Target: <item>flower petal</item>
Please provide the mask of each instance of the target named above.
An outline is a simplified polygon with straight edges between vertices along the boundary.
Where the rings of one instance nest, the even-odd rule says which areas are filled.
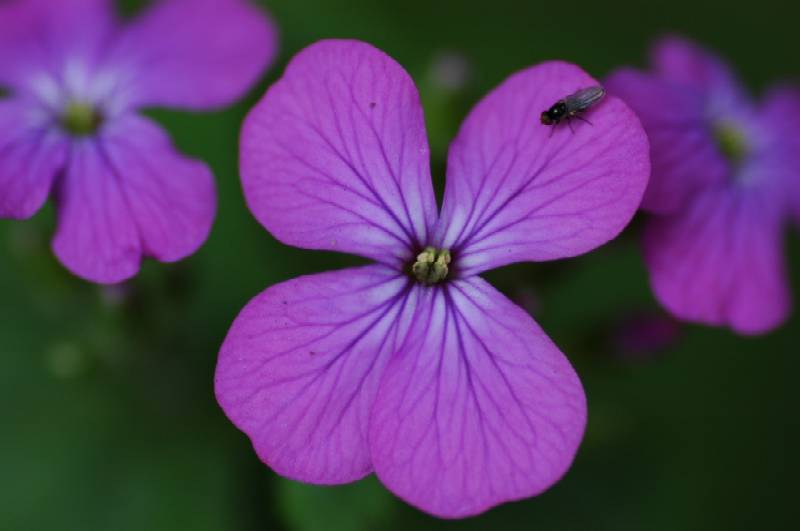
[[[118,179],[109,167],[98,145],[93,140],[73,141],[66,172],[56,185],[56,198],[58,209],[58,227],[52,243],[53,251],[65,267],[78,276],[97,283],[114,283],[123,281],[135,275],[139,268],[141,248],[137,229]]]
[[[417,291],[410,288],[408,280],[389,268],[374,265],[297,278],[271,287],[251,301],[237,317],[220,351],[215,380],[216,396],[227,416],[250,437],[260,458],[278,473],[293,479],[317,483],[341,483],[357,480],[372,471],[372,465],[366,441],[369,415],[382,371],[389,356],[403,338],[416,304]]]
[[[728,66],[720,58],[689,40],[676,36],[667,36],[658,41],[652,49],[651,54],[651,63],[656,73],[662,78],[690,88],[699,94],[708,97],[714,97],[713,105],[728,106],[747,99],[735,76]]]
[[[142,254],[167,262],[178,260],[194,252],[206,239],[214,216],[215,198],[213,179],[209,169],[202,163],[184,158],[173,150],[164,132],[149,120],[129,114],[108,123],[99,139],[75,142],[67,172],[58,189],[59,224],[53,244],[55,253],[74,274],[102,284],[119,282],[137,274]]]
[[[414,506],[441,517],[462,517],[476,514],[502,502],[536,495],[554,484],[570,466],[582,437],[586,419],[585,397],[580,381],[565,357],[528,315],[478,277],[455,281],[443,289],[427,289],[419,304],[407,341],[387,365],[373,409],[370,430],[370,447],[376,474],[388,488]]]
[[[800,89],[794,86],[776,86],[769,90],[760,114],[764,127],[774,132],[769,147],[765,150],[759,163],[768,167],[775,182],[775,186],[780,188],[781,193],[788,194],[787,200],[796,219],[800,222]]]
[[[615,237],[629,221],[640,204],[650,170],[647,138],[634,113],[617,98],[608,96],[586,114],[592,124],[574,121],[574,132],[564,123],[555,130],[540,123],[539,114],[561,99],[582,88],[599,84],[575,65],[559,62],[549,62],[527,69],[512,76],[480,102],[468,116],[450,150],[447,180],[440,231],[441,246],[452,249],[462,276],[513,262],[527,260],[540,261],[582,254]]]
[[[156,124],[135,114],[130,114],[115,120],[103,134],[103,144],[107,150],[108,160],[118,177],[137,225],[144,254],[163,262],[177,261],[194,253],[207,240],[216,212],[216,192],[212,173],[205,163],[187,158],[176,152],[165,132]]]
[[[774,208],[774,197],[760,189],[742,189],[734,187],[723,187],[696,194],[686,210],[671,216],[655,216],[648,221],[644,237],[644,252],[653,291],[662,305],[679,318],[711,325],[727,325],[739,333],[754,334],[769,331],[783,322],[788,315],[790,303],[783,253],[782,211]]]
[[[779,136],[778,140],[784,140],[797,146],[800,141],[800,88],[789,85],[779,85],[770,88],[766,96],[761,114],[765,123],[770,125],[778,131]]]
[[[245,0],[165,0],[156,3],[130,24],[111,54],[110,65],[126,65],[129,78],[124,84],[125,100],[135,106],[159,106],[198,109],[212,108],[227,105],[239,98],[257,81],[270,61],[274,58],[277,48],[277,30],[264,12]]]
[[[0,85],[15,87],[27,86],[36,89],[43,84],[64,83],[62,67],[67,63],[87,65],[97,60],[111,36],[116,23],[112,0],[11,0],[7,2],[0,2]]]
[[[46,200],[56,175],[66,164],[67,140],[50,126],[47,116],[20,101],[12,100],[0,101],[0,218],[26,219],[36,213]]]
[[[620,69],[613,73],[605,83],[610,93],[620,98],[636,112],[649,137],[651,152],[652,174],[641,207],[651,212],[666,213],[683,207],[692,191],[703,186],[724,181],[729,173],[729,165],[717,148],[712,132],[705,122],[704,99],[695,92],[670,81],[628,69]]]
[[[321,41],[300,52],[289,65],[282,79],[273,85],[247,118],[242,135],[241,167],[244,190],[251,210],[263,225],[276,237],[285,243],[306,248],[344,251],[394,264],[411,256],[412,247],[426,244],[428,231],[436,220],[436,205],[430,177],[428,145],[420,100],[412,79],[394,60],[368,44],[355,41]]]

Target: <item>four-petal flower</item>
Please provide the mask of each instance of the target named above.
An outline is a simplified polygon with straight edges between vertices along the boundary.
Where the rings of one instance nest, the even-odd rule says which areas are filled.
[[[354,41],[321,41],[299,53],[246,119],[242,134],[241,169],[247,203],[260,222],[282,242],[304,248],[342,251],[373,259],[377,264],[298,278],[269,288],[248,304],[235,321],[220,351],[215,383],[218,400],[229,418],[251,438],[259,456],[277,472],[297,480],[330,484],[354,481],[374,471],[387,487],[413,505],[444,518],[476,514],[496,504],[541,493],[561,477],[572,462],[585,429],[586,407],[582,386],[570,363],[528,314],[477,276],[480,272],[514,262],[551,260],[583,254],[617,236],[641,203],[650,170],[647,139],[634,113],[612,96],[590,112],[591,123],[552,131],[539,122],[539,114],[560,98],[597,82],[576,66],[560,62],[544,63],[513,75],[475,107],[450,148],[444,204],[439,215],[430,177],[429,154],[421,103],[412,79],[394,60],[368,44]]]
[[[9,88],[12,97],[0,100],[0,217],[23,219],[34,215],[53,190],[58,210],[58,227],[53,243],[54,252],[67,268],[80,277],[100,283],[116,283],[137,274],[143,254],[164,261],[176,261],[192,253],[206,240],[214,217],[216,198],[211,170],[203,163],[183,157],[174,150],[166,134],[153,122],[135,112],[142,107],[166,106],[195,110],[222,107],[242,95],[259,77],[275,51],[275,31],[262,13],[243,0],[160,0],[125,26],[115,17],[112,0],[13,0],[0,4],[0,85]]]
[[[646,223],[643,247],[653,291],[662,305],[679,318],[711,325],[727,326],[742,334],[764,333],[780,325],[790,313],[790,296],[783,253],[783,233],[793,211],[800,212],[800,155],[800,93],[787,87],[772,89],[760,107],[754,106],[726,65],[714,55],[685,40],[672,36],[659,42],[652,53],[653,72],[646,73],[624,68],[614,73],[606,83],[610,92],[624,99],[638,114],[650,138],[653,172],[642,206],[653,214]]]

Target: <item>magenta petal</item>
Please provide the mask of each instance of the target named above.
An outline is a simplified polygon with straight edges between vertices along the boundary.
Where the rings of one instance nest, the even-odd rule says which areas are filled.
[[[10,0],[6,2],[0,1],[0,84],[17,87],[39,82],[42,75],[58,76],[65,61],[70,60],[73,64],[82,63],[86,66],[97,60],[116,26],[113,0]]]
[[[56,254],[67,267],[79,276],[95,282],[112,283],[124,280],[137,273],[142,254],[167,262],[178,260],[194,252],[206,239],[213,220],[216,203],[215,189],[211,172],[205,164],[185,158],[174,151],[165,133],[149,120],[135,115],[127,115],[116,119],[106,125],[99,140],[77,141],[73,147],[70,165],[60,185],[58,195],[59,217],[58,229],[53,243]]]
[[[750,334],[765,332],[776,327],[784,321],[790,309],[790,296],[784,263],[781,212],[774,208],[774,197],[757,189],[728,188],[712,189],[696,194],[687,209],[679,214],[668,216],[655,216],[648,221],[644,239],[644,252],[654,293],[663,306],[679,318],[711,325],[727,325],[739,333]]]
[[[136,106],[161,106],[181,108],[202,109],[224,106],[241,97],[259,78],[269,62],[273,59],[277,48],[277,31],[264,12],[246,0],[165,0],[156,3],[130,24],[112,52],[109,63],[114,66],[125,65],[130,73],[130,79],[125,83],[123,99]]]
[[[66,160],[67,142],[64,137],[50,127],[47,116],[17,100],[0,101],[0,218],[26,219],[36,213],[46,200],[57,172],[63,168]]]
[[[131,213],[136,222],[144,254],[165,262],[176,261],[194,253],[205,241],[210,231],[216,210],[216,193],[212,173],[205,163],[187,158],[176,152],[165,132],[150,120],[131,114],[113,121],[103,135],[103,142],[108,156],[107,160],[121,184]]]
[[[764,126],[775,132],[770,144],[766,149],[760,164],[765,167],[762,171],[769,174],[773,181],[772,185],[777,189],[779,194],[784,194],[788,191],[787,201],[797,220],[800,221],[800,88],[785,86],[778,86],[771,89],[768,93],[760,116],[763,121]]]
[[[706,96],[713,96],[712,105],[727,105],[743,100],[745,96],[730,68],[717,56],[688,40],[677,36],[667,36],[656,43],[651,52],[651,63],[656,73],[662,78],[693,89],[696,93]]]
[[[765,122],[778,131],[779,136],[776,140],[789,142],[793,145],[800,145],[800,89],[794,86],[781,85],[771,87],[767,94],[761,114]]]
[[[250,437],[260,458],[277,472],[293,479],[318,483],[343,483],[361,478],[373,470],[367,443],[368,418],[386,361],[402,339],[415,306],[419,288],[412,289],[405,278],[387,267],[375,265],[297,278],[271,287],[251,301],[239,315],[229,332],[220,352],[215,379],[216,396],[227,416]]]
[[[370,428],[370,447],[376,474],[389,489],[416,507],[438,516],[452,518],[474,515],[502,502],[536,495],[554,484],[570,467],[582,437],[586,420],[585,396],[580,381],[566,358],[530,317],[479,277],[452,282],[446,289],[427,289],[414,317],[414,325],[405,344],[387,366],[373,410]]]
[[[636,112],[649,137],[651,149],[652,174],[641,207],[652,212],[663,213],[672,212],[684,205],[692,191],[703,186],[724,181],[729,173],[728,164],[716,147],[716,143],[706,122],[704,97],[686,87],[629,69],[622,69],[613,73],[606,82],[606,87],[610,93],[622,99]]]
[[[102,151],[93,140],[73,141],[68,167],[59,182],[56,192],[58,207],[58,227],[52,243],[54,252],[61,262],[76,275],[91,281],[102,283],[116,283],[132,277],[139,269],[141,247],[135,222],[130,215],[129,207],[118,178],[109,167]]]
[[[456,250],[459,267],[464,275],[522,260],[540,261],[582,254],[615,237],[629,221],[640,204],[650,171],[647,138],[636,116],[621,100],[608,96],[586,115],[592,124],[574,122],[574,134],[564,123],[551,136],[552,128],[539,123],[540,113],[565,96],[598,83],[575,65],[559,62],[549,62],[527,69],[512,76],[480,102],[469,115],[451,147],[448,162],[448,176],[442,215],[442,246]]]
[[[242,132],[241,165],[243,186],[250,209],[264,226],[283,243],[306,248],[345,251],[389,263],[409,259],[412,245],[427,243],[428,228],[436,222],[436,206],[430,177],[428,144],[419,96],[411,78],[394,60],[370,45],[355,41],[321,41],[298,53],[288,66],[283,77],[273,85],[247,118]]]

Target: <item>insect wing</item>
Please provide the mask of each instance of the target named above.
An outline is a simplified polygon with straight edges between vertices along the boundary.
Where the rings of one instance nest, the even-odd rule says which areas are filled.
[[[565,100],[566,105],[569,112],[577,112],[584,111],[599,102],[605,95],[605,90],[599,86],[595,86],[582,89],[566,97]]]

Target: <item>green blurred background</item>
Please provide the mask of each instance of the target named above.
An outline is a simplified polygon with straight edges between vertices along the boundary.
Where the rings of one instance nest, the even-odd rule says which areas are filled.
[[[644,65],[647,44],[664,32],[675,31],[703,42],[729,58],[755,94],[774,81],[798,76],[796,12],[786,1],[735,2],[659,1],[596,2],[423,1],[270,0],[264,3],[281,27],[280,59],[245,101],[225,112],[197,115],[159,111],[151,113],[169,130],[181,150],[211,163],[219,189],[219,214],[209,241],[194,257],[173,266],[147,262],[139,276],[124,286],[104,289],[73,278],[58,265],[48,247],[54,219],[51,206],[30,222],[0,221],[0,530],[363,530],[367,529],[738,530],[794,528],[800,437],[797,394],[799,314],[774,333],[758,338],[739,338],[726,331],[686,325],[668,345],[632,347],[619,339],[629,318],[663,319],[651,295],[637,246],[639,220],[619,239],[589,255],[559,263],[517,265],[486,275],[495,285],[528,308],[575,365],[587,390],[590,418],[586,437],[572,469],[560,483],[540,497],[505,505],[476,518],[452,522],[435,520],[395,500],[374,478],[334,489],[284,481],[260,463],[245,437],[229,423],[213,400],[212,381],[216,353],[232,320],[249,299],[269,285],[302,274],[355,264],[355,258],[283,247],[256,223],[243,203],[237,169],[237,131],[244,114],[297,50],[322,37],[352,37],[372,42],[404,64],[419,85],[426,108],[435,177],[441,186],[447,144],[472,104],[513,71],[552,57],[576,62],[599,78],[620,64]],[[800,286],[800,244],[795,231],[787,240],[795,300]]]

